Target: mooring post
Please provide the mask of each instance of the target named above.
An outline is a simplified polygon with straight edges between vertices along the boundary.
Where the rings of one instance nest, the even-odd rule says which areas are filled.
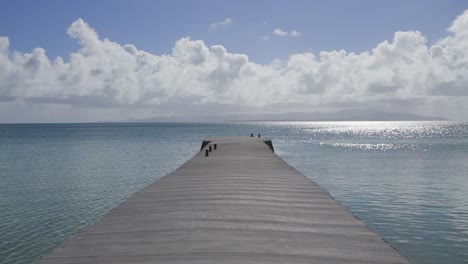
[[[258,137],[259,139],[261,136],[259,132]]]
[[[217,148],[217,144],[214,144],[214,150],[218,149]]]
[[[210,144],[209,148],[209,152],[213,151],[212,150],[212,146]]]
[[[205,151],[205,157],[208,157],[209,155],[209,151],[207,148]]]

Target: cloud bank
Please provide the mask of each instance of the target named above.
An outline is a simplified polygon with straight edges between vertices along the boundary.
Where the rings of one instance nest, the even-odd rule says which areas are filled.
[[[130,44],[123,45],[100,37],[94,29],[81,19],[76,20],[67,30],[67,34],[79,43],[81,49],[71,54],[68,62],[59,57],[52,60],[48,58],[44,49],[36,48],[30,53],[11,51],[8,37],[0,37],[0,105],[13,103],[64,106],[79,108],[151,108],[156,113],[193,113],[194,109],[206,107],[220,113],[224,110],[233,112],[238,107],[263,111],[313,111],[319,109],[340,109],[352,107],[373,107],[381,109],[415,112],[427,111],[432,114],[467,120],[468,86],[468,11],[464,11],[449,27],[447,36],[430,45],[425,37],[418,31],[396,32],[392,40],[379,43],[374,49],[360,53],[349,53],[343,50],[293,54],[285,61],[276,60],[269,64],[260,64],[250,61],[247,55],[230,53],[221,45],[207,46],[203,41],[183,38],[176,42],[171,54],[157,55],[146,52]]]

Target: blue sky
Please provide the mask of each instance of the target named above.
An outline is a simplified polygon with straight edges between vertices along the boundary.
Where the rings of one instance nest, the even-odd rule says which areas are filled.
[[[204,121],[208,115],[230,116],[254,114],[277,114],[339,111],[349,109],[363,109],[446,117],[457,120],[468,120],[468,1],[335,1],[205,1],[87,0],[78,1],[50,0],[37,1],[5,0],[0,2],[0,122],[91,122],[99,120],[119,120],[154,117],[192,121]]]
[[[30,1],[20,0],[16,1],[2,1],[0,12],[0,35],[9,36],[12,49],[27,52],[36,47],[43,47],[50,57],[61,56],[65,58],[79,46],[64,33],[70,24],[78,18],[82,18],[96,29],[101,36],[120,43],[132,43],[138,48],[157,54],[170,53],[176,41],[184,36],[203,40],[209,45],[220,44],[232,52],[247,54],[254,62],[267,63],[276,58],[284,58],[294,53],[327,50],[345,50],[351,52],[361,52],[372,48],[382,41],[391,39],[395,31],[419,30],[431,41],[435,41],[447,34],[445,29],[462,10],[468,8],[468,1],[324,1],[216,1],[206,0],[202,1],[102,0],[64,1],[60,0]],[[259,38],[270,34],[276,27],[285,30],[296,30],[302,33],[301,38],[270,38],[268,42]],[[233,21],[230,26],[216,30],[209,30],[210,24],[229,18]]]

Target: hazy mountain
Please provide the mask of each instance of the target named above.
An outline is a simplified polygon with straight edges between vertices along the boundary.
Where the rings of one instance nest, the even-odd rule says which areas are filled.
[[[182,116],[155,117],[140,119],[131,119],[123,120],[122,122],[142,123],[161,122],[189,122],[193,121],[206,122],[220,122],[229,121],[233,122],[252,121],[436,121],[449,120],[442,117],[424,116],[414,114],[400,113],[392,113],[388,112],[362,109],[349,109],[336,112],[327,113],[323,112],[312,112],[308,113],[300,112],[280,114],[251,114],[229,115],[198,116],[196,120]]]

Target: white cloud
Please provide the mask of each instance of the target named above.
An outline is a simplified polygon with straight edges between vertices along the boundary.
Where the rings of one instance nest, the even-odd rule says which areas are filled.
[[[276,28],[272,33],[273,35],[281,37],[284,37],[288,35],[288,32],[284,31],[279,28]]]
[[[265,36],[262,36],[258,39],[266,41],[269,40],[269,36],[267,35],[263,35]]]
[[[289,35],[293,37],[298,37],[302,35],[302,33],[296,30],[293,30],[288,33],[288,32],[283,30],[279,28],[275,28],[277,29],[273,30],[272,35],[280,37],[285,37]]]
[[[290,36],[297,37],[298,37],[302,35],[302,33],[298,31],[294,30],[292,30],[290,34],[292,35]]]
[[[234,21],[230,18],[225,18],[224,20],[216,22],[211,24],[209,28],[210,30],[214,30],[228,26],[232,24],[233,22]]]
[[[458,16],[453,22],[451,26],[448,29],[449,32],[455,33],[459,35],[464,35],[468,34],[468,10],[465,10],[463,14]]]
[[[176,113],[195,115],[194,109],[217,109],[217,113],[221,113],[221,109],[247,109],[251,107],[273,110],[281,105],[283,111],[292,110],[313,111],[319,108],[374,107],[385,110],[432,111],[432,114],[468,119],[468,12],[464,12],[449,28],[447,36],[430,45],[419,31],[396,32],[392,40],[380,42],[374,49],[360,53],[349,53],[345,51],[322,51],[317,54],[311,53],[292,54],[288,60],[262,64],[251,62],[246,54],[229,53],[222,45],[207,46],[203,41],[183,38],[176,42],[171,54],[157,55],[146,52],[130,44],[123,45],[100,37],[87,23],[80,19],[70,26],[67,33],[80,44],[80,49],[70,55],[70,59],[66,61],[59,57],[52,60],[47,57],[44,49],[36,48],[30,53],[12,52],[8,37],[0,37],[0,105],[9,105],[15,103],[41,105],[65,105],[80,108],[159,109],[160,113]]]

